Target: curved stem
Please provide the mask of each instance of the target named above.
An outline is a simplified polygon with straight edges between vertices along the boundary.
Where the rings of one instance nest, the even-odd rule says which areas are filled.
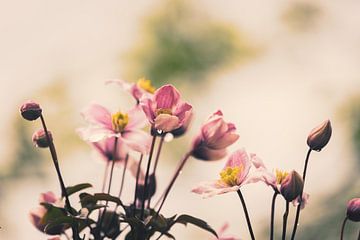
[[[240,188],[237,192],[239,196],[245,215],[248,227],[249,232],[251,236],[251,239],[254,240],[255,240],[255,238],[251,224],[250,218],[248,213],[245,201],[243,196],[240,190]]]
[[[278,192],[274,191],[274,194],[272,200],[271,209],[271,213],[270,230],[270,240],[273,240],[274,230],[274,224],[275,208],[276,198],[278,194]]]
[[[148,181],[150,169],[152,157],[154,149],[156,138],[156,136],[153,136],[153,137],[150,150],[147,166],[147,168],[145,176],[144,188],[142,200],[141,211],[140,219],[143,220],[144,216],[145,204],[145,199],[148,193]]]
[[[299,204],[297,207],[295,219],[294,223],[293,228],[291,239],[292,240],[296,239],[295,238],[296,233],[299,220],[301,207],[302,201],[303,190],[305,187],[305,183],[306,175],[310,154],[312,150],[309,147],[309,149],[306,156],[305,163],[303,171],[303,188],[301,192],[299,200]]]
[[[161,203],[159,208],[157,211],[156,215],[158,215],[166,199],[177,178],[180,174],[185,164],[190,156],[191,156],[192,152],[191,151],[187,153],[179,163],[179,164],[170,182],[164,192],[162,196],[159,200],[158,203],[161,199]],[[158,204],[157,202],[156,206]]]
[[[155,159],[155,161],[152,174],[154,175],[154,179],[155,177],[156,171],[160,155],[164,141],[164,137],[166,136],[163,135],[160,140],[160,141],[157,152]],[[151,196],[150,196],[147,203],[147,208],[150,208]]]
[[[123,170],[121,181],[120,192],[119,190],[118,198],[120,198],[122,193],[125,179],[125,176],[127,168],[128,161],[129,155],[127,154],[126,156],[124,165]]]
[[[285,240],[286,238],[287,222],[289,211],[289,203],[290,202],[286,201],[286,209],[283,216],[283,225],[282,240]]]
[[[348,219],[349,218],[345,217],[342,224],[341,231],[340,240],[343,240],[343,236],[346,223]]]
[[[135,189],[134,200],[133,204],[134,208],[134,217],[136,213],[136,203],[137,199],[138,185],[140,173],[142,160],[143,160],[143,154],[141,154],[136,174],[136,182]]]

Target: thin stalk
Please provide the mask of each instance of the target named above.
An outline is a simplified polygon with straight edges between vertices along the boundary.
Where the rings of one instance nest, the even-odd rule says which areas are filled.
[[[143,154],[141,154],[140,159],[138,165],[136,176],[136,182],[135,189],[134,200],[133,204],[134,208],[134,217],[136,213],[136,203],[137,197],[139,177],[140,175],[141,165],[143,158]]]
[[[55,146],[51,138],[50,137],[43,115],[41,113],[40,117],[41,121],[46,137],[46,139],[49,145],[49,148],[51,155],[56,171],[60,185],[62,193],[62,196],[66,197],[65,198],[65,207],[69,213],[73,214],[74,215],[75,213],[72,208],[71,205],[68,194],[66,190],[65,184],[62,177],[59,165],[56,151]],[[73,239],[76,240],[80,239],[77,228],[73,226],[72,229],[73,235]]]
[[[146,174],[145,175],[144,190],[143,195],[141,209],[141,213],[140,218],[142,221],[144,217],[145,203],[145,199],[147,195],[148,191],[148,181],[150,169],[152,157],[154,150],[154,148],[156,140],[156,136],[153,136],[153,140],[152,141],[150,150],[149,155],[147,166]]]
[[[270,240],[271,240],[275,239],[273,238],[274,232],[274,222],[275,212],[276,198],[278,194],[277,190],[276,192],[275,190],[274,193],[272,200],[271,209],[271,213],[270,230]]]
[[[110,163],[110,161],[107,161],[105,168],[105,170],[103,180],[102,189],[102,193],[106,192],[105,191],[107,177]]]
[[[249,232],[251,236],[251,239],[254,240],[255,240],[255,238],[251,224],[250,218],[248,213],[245,201],[243,196],[240,190],[240,188],[237,192],[239,196],[245,215],[248,227]]]
[[[340,240],[343,240],[344,231],[346,223],[348,219],[348,217],[345,217],[342,224],[341,231]],[[360,237],[360,233],[359,231],[359,235]]]
[[[190,156],[191,156],[192,152],[191,151],[186,154],[185,155],[181,161],[180,161],[178,166],[169,184],[165,190],[162,196],[159,200],[157,204],[156,204],[157,206],[160,200],[161,200],[161,203],[159,208],[157,211],[156,215],[158,215],[169,193],[175,182],[177,178],[180,174],[185,164]]]
[[[287,222],[289,211],[289,203],[290,202],[286,201],[286,209],[283,216],[283,225],[282,240],[285,240],[286,238]]]
[[[360,240],[360,231],[359,229],[358,240]]]
[[[125,176],[127,168],[128,161],[129,155],[127,154],[125,159],[123,173],[122,172],[121,184],[118,196],[118,198],[120,198],[122,193],[125,180]]]
[[[309,149],[306,156],[305,163],[303,171],[303,188],[300,195],[299,200],[299,204],[297,207],[295,219],[294,223],[293,228],[291,239],[292,240],[296,239],[295,238],[296,233],[299,220],[301,207],[302,201],[303,190],[305,187],[305,182],[307,170],[309,158],[310,158],[310,154],[312,150],[309,147]]]
[[[155,178],[155,176],[157,167],[160,155],[164,141],[164,137],[166,136],[162,136],[160,140],[159,147],[158,145],[157,153],[155,159],[155,161],[152,174],[154,175]],[[147,208],[150,208],[151,196],[150,196],[147,203]]]

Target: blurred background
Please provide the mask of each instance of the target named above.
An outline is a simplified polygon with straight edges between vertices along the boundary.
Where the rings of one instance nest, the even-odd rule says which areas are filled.
[[[48,152],[32,147],[31,134],[41,125],[21,120],[18,109],[23,100],[33,99],[41,103],[49,126],[53,132],[66,185],[89,182],[94,185],[93,191],[99,191],[103,174],[104,163],[96,159],[89,146],[80,140],[74,129],[84,124],[79,111],[93,100],[114,110],[131,108],[132,99],[115,85],[104,85],[105,80],[119,78],[134,81],[141,77],[150,78],[158,88],[165,83],[173,83],[182,93],[184,98],[194,106],[195,115],[191,129],[185,137],[168,143],[160,161],[159,192],[165,187],[178,160],[189,146],[189,142],[207,116],[217,109],[222,109],[227,120],[236,123],[240,139],[231,150],[243,148],[260,156],[269,168],[302,171],[304,158],[307,150],[306,139],[310,130],[327,118],[331,119],[333,126],[333,138],[322,152],[312,154],[305,191],[310,194],[310,203],[302,213],[297,239],[338,239],[348,199],[360,196],[360,14],[360,2],[355,0],[244,1],[234,0],[221,1],[211,0],[189,1],[182,0],[126,1],[48,1],[44,0],[24,1],[1,1],[0,16],[0,30],[2,34],[0,42],[1,119],[0,160],[0,239],[47,239],[29,223],[28,212],[37,207],[39,194],[50,190],[60,194],[56,176]],[[227,221],[230,225],[229,232],[243,239],[249,239],[242,209],[236,193],[204,199],[189,190],[198,182],[217,178],[225,160],[211,163],[190,159],[164,207],[164,214],[187,213],[204,219],[217,230]],[[246,185],[243,190],[258,238],[264,240],[268,230],[272,190],[262,184]],[[177,226],[173,232],[180,239],[212,239],[208,234],[191,226]],[[347,227],[345,239],[355,239],[360,226],[350,223]],[[283,201],[277,201],[277,231],[281,230],[281,218],[284,208]],[[130,197],[134,181],[129,178],[126,190]],[[295,208],[291,208],[289,227],[292,223]],[[120,177],[121,171],[117,170],[114,175]]]

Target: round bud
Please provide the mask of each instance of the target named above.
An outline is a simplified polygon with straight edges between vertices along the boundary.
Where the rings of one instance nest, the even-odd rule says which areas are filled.
[[[310,148],[311,149],[317,151],[321,151],[322,148],[326,146],[330,139],[332,134],[332,129],[331,124],[329,120],[326,120],[320,125],[312,130],[309,135],[307,139],[307,143]]]
[[[27,120],[31,121],[35,120],[41,116],[42,110],[39,104],[34,102],[30,100],[22,104],[22,105],[20,108],[20,112],[23,118]]]
[[[354,198],[349,201],[347,207],[347,216],[349,220],[357,222],[360,222],[360,198]]]
[[[301,176],[295,171],[291,171],[290,173],[283,181],[280,188],[280,192],[285,199],[286,201],[290,202],[296,199],[302,193],[303,189],[303,180]]]
[[[44,130],[43,129],[39,129],[33,134],[32,139],[33,142],[36,147],[45,148],[49,147],[49,142],[47,140],[46,134]],[[50,140],[51,142],[52,140],[52,135],[50,131],[48,131],[49,136]]]

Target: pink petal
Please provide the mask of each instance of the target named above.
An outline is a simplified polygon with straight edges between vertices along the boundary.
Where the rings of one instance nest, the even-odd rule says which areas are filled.
[[[225,184],[221,183],[221,181],[217,180],[212,181],[199,183],[196,187],[191,190],[193,192],[201,195],[205,198],[208,198],[217,195],[223,194],[228,192],[237,191],[240,187],[241,186],[236,186],[230,187]]]
[[[195,141],[192,153],[192,155],[196,158],[203,160],[207,160],[211,161],[212,160],[217,160],[221,159],[225,157],[227,153],[226,149],[211,149],[205,146],[201,146],[201,145],[196,146],[196,141]]]
[[[49,191],[45,193],[41,193],[39,199],[39,203],[55,203],[58,199],[54,193],[50,191]]]
[[[173,86],[171,85],[164,85],[156,91],[154,95],[154,99],[156,103],[156,109],[173,109],[174,106],[176,106],[180,98],[180,94],[177,89]]]
[[[126,126],[124,131],[136,128],[142,128],[146,125],[147,121],[147,119],[144,113],[141,108],[141,107],[136,105],[135,107],[128,111],[129,122]]]
[[[93,126],[89,126],[91,127],[83,128],[78,128],[77,131],[81,138],[86,141],[93,142],[97,142],[110,137],[120,136],[120,134],[117,134],[113,131],[109,129]]]
[[[149,152],[149,150],[151,142],[151,136],[140,130],[132,130],[134,131],[129,131],[122,134],[122,141],[127,145],[133,150],[145,154]]]
[[[182,103],[177,106],[173,114],[174,115],[178,117],[180,122],[183,123],[186,117],[188,117],[190,113],[191,115],[192,110],[192,106],[190,104],[186,103]]]
[[[179,127],[179,121],[178,117],[172,115],[166,114],[159,114],[155,119],[155,126],[154,124],[155,129],[161,130],[164,132],[169,132]]]
[[[215,149],[218,149],[225,148],[231,145],[236,142],[239,138],[239,135],[235,133],[226,133],[213,144],[209,144],[209,146]]]
[[[112,129],[111,116],[111,114],[107,109],[100,105],[96,104],[91,104],[91,105],[85,108],[81,113],[85,120],[86,121],[92,124],[100,125],[104,127],[105,128]]]
[[[146,98],[142,97],[140,101],[140,105],[142,108],[144,112],[150,123],[154,124],[155,115],[154,111],[155,107],[153,102],[150,98]]]
[[[238,167],[242,166],[243,169],[239,174],[237,178],[237,181],[238,185],[241,185],[242,183],[246,178],[249,172],[251,165],[251,163],[247,154],[244,148],[233,153],[229,158],[224,168],[225,169],[228,167]]]

